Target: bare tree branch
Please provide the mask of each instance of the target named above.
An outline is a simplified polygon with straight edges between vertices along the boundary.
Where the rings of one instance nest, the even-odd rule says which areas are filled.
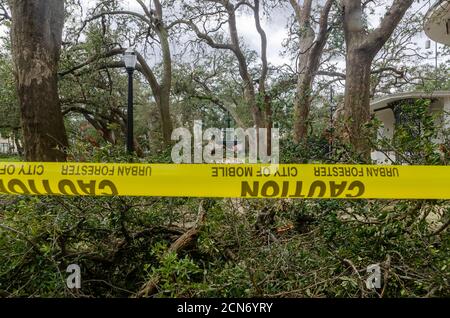
[[[191,20],[177,20],[176,23],[179,24],[185,24],[189,26],[195,33],[197,37],[203,40],[210,46],[213,48],[220,49],[224,49],[234,51],[235,47],[234,46],[230,44],[220,43],[216,42],[213,38],[206,33],[201,32],[200,30],[195,23]]]
[[[265,84],[267,77],[268,71],[267,48],[267,36],[264,30],[261,25],[260,18],[260,0],[254,0],[254,5],[253,10],[254,14],[254,18],[257,31],[259,33],[261,40],[261,55],[262,67],[261,74],[259,82],[259,88],[262,94],[265,94]]]
[[[371,50],[379,51],[389,38],[392,34],[395,28],[401,20],[408,9],[412,4],[415,0],[395,0],[389,10],[387,11],[378,28],[372,31],[367,38],[363,47],[367,47]]]

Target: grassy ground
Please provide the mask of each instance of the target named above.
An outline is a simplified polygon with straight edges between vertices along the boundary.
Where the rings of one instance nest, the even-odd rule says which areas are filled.
[[[13,156],[14,155],[10,156],[0,156],[0,162],[9,162],[22,161],[22,158],[18,156]]]

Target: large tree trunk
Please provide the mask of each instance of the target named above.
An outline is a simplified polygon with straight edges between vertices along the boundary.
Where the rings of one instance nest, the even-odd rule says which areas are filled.
[[[315,38],[315,33],[311,26],[312,0],[303,1],[303,5],[301,5],[295,0],[290,0],[291,4],[295,12],[296,18],[299,25],[300,31],[299,35],[300,39],[300,55],[298,61],[298,74],[296,91],[296,95],[294,101],[294,142],[298,143],[306,140],[308,128],[308,121],[311,103],[311,96],[312,80],[311,71],[309,63],[311,53]]]
[[[168,95],[162,95],[157,99],[157,103],[159,107],[161,118],[161,125],[163,138],[165,145],[169,145],[171,141],[171,136],[173,128],[172,122],[170,114],[170,96]]]
[[[161,118],[161,124],[164,143],[169,146],[171,140],[171,136],[173,128],[170,112],[170,96],[172,84],[172,60],[169,39],[169,35],[167,30],[162,23],[156,23],[155,28],[159,39],[160,39],[163,58],[163,76],[160,88],[160,96],[158,105],[160,110]],[[154,0],[154,4],[156,9],[157,18],[159,21],[163,21],[163,13],[161,4],[159,0]]]
[[[273,121],[273,117],[272,102],[270,96],[266,95],[265,94],[264,99],[265,118],[267,133],[267,143],[266,147],[267,151],[267,155],[272,155],[272,137]]]
[[[59,99],[57,81],[57,68],[62,40],[62,33],[64,22],[64,1],[54,0],[39,0],[35,1],[19,0],[11,0],[10,4],[12,15],[12,30],[11,35],[13,56],[18,93],[21,111],[25,153],[26,161],[64,161],[66,157],[64,150],[68,145]]]
[[[322,8],[319,21],[319,28],[317,34],[311,26],[312,0],[307,0],[301,5],[295,0],[289,0],[295,12],[295,15],[300,27],[300,56],[298,66],[298,73],[296,96],[294,102],[294,142],[298,143],[306,140],[308,133],[309,117],[312,101],[312,96],[313,82],[316,74],[319,68],[320,62],[328,36],[328,17],[334,0],[327,0]]]
[[[294,102],[294,142],[299,143],[306,140],[308,133],[309,119],[309,115],[311,107],[312,76],[309,74],[300,74],[298,79],[296,96]]]
[[[363,129],[364,124],[368,122],[370,118],[369,106],[370,102],[370,77],[372,60],[366,53],[359,51],[353,51],[351,50],[347,52],[345,94],[344,105],[344,128],[343,137],[358,151],[366,156],[370,153],[370,148],[368,145]]]
[[[343,7],[343,21],[345,38],[347,51],[346,64],[346,82],[344,106],[344,123],[347,127],[341,130],[342,137],[351,143],[355,152],[368,159],[370,158],[370,145],[365,136],[362,127],[369,119],[370,113],[370,70],[373,59],[390,37],[408,9],[415,0],[394,0],[392,4],[381,21],[378,27],[368,33],[364,25],[364,6],[368,3],[361,0],[341,0]]]

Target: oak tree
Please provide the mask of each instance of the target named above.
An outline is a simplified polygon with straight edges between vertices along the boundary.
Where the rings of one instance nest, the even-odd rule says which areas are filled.
[[[27,161],[64,161],[66,157],[64,150],[68,144],[58,93],[58,64],[62,41],[62,34],[64,23],[64,1],[48,0],[31,1],[21,0],[9,1],[12,22],[11,31],[11,38],[17,90],[20,107],[23,132],[25,156]]]

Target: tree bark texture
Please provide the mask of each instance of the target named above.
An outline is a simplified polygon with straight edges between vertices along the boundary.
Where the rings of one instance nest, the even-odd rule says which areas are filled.
[[[346,48],[346,79],[343,117],[344,129],[341,129],[341,134],[344,139],[352,145],[355,152],[368,159],[370,158],[370,147],[364,131],[364,125],[370,120],[370,78],[371,66],[374,58],[388,40],[408,9],[415,0],[394,0],[391,6],[387,11],[377,28],[371,31],[367,31],[364,25],[363,16],[364,5],[362,0],[341,0]]]
[[[62,33],[64,22],[64,1],[56,0],[38,0],[34,1],[20,0],[11,0],[10,5],[12,16],[12,30],[11,34],[13,57],[15,68],[16,83],[20,106],[24,141],[25,157],[27,161],[65,161],[66,157],[64,150],[69,146],[63,120],[58,92],[58,78],[57,71],[62,40]]]
[[[329,32],[328,23],[328,19],[331,8],[335,0],[327,0],[321,10],[319,22],[319,28],[317,34],[311,26],[312,18],[312,10],[313,0],[305,0],[301,6],[296,0],[289,0],[294,10],[296,19],[300,29],[299,37],[300,39],[300,48],[298,66],[298,74],[296,92],[294,103],[294,142],[299,143],[306,140],[308,134],[309,116],[312,100],[312,92],[314,79],[320,65],[320,61],[327,41]]]

